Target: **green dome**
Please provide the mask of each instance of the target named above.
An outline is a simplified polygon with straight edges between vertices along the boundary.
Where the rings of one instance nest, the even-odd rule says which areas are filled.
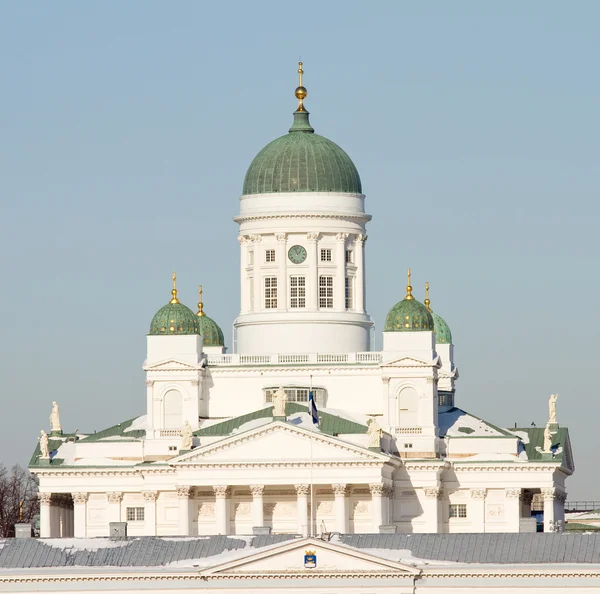
[[[434,331],[434,323],[432,315],[422,303],[412,298],[406,298],[394,306],[387,315],[384,328],[384,332],[402,332],[425,331]]]
[[[436,312],[430,311],[434,322],[434,330],[436,337],[436,344],[452,344],[452,337],[451,332],[447,324],[442,317],[435,313]]]
[[[178,302],[170,302],[157,311],[152,320],[149,332],[149,335],[187,335],[200,334],[200,327],[198,317],[194,312],[184,305]]]
[[[362,194],[361,180],[354,164],[346,152],[333,142],[322,136],[316,134],[310,124],[307,111],[295,111],[294,122],[288,134],[276,139],[263,148],[253,160],[246,174],[243,187],[243,195],[283,192],[334,192]]]
[[[203,336],[203,346],[215,346],[224,347],[224,336],[221,329],[214,320],[204,314],[203,316],[196,315],[199,323],[200,332]]]

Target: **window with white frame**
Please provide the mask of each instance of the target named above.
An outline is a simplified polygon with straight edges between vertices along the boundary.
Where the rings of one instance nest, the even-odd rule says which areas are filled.
[[[438,405],[441,406],[450,406],[448,407],[454,406],[454,394],[451,392],[442,391],[438,391]]]
[[[276,262],[275,261],[275,250],[273,249],[269,249],[265,250],[265,262],[270,263]]]
[[[346,250],[345,255],[345,259],[346,263],[353,263],[353,250]]]
[[[333,276],[319,276],[319,308],[333,308]]]
[[[254,252],[253,250],[249,250],[248,253],[248,265],[251,266],[254,264]]]
[[[144,515],[145,507],[126,507],[126,514],[127,522],[144,522]]]
[[[346,309],[353,309],[353,277],[345,277],[345,305]]]
[[[467,504],[449,504],[449,518],[467,518]]]
[[[302,387],[284,387],[284,391],[286,395],[287,401],[294,402],[300,402],[307,403],[309,400],[310,387],[300,386]],[[315,399],[317,407],[325,406],[326,392],[323,388],[313,388],[313,396]],[[265,398],[265,403],[271,403],[273,395],[279,388],[279,386],[277,387],[264,388]]]
[[[290,308],[304,308],[306,305],[306,280],[304,276],[290,276]]]
[[[331,262],[332,260],[332,250],[330,249],[321,249],[320,252],[320,261],[323,262]]]
[[[264,283],[265,291],[264,289],[265,307],[266,309],[277,308],[277,277],[267,277],[264,279]]]

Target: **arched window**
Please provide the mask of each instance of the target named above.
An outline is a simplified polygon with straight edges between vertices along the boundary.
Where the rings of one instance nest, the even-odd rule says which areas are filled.
[[[398,396],[398,423],[399,427],[414,427],[418,426],[418,395],[415,389],[411,387],[406,387],[401,390]]]
[[[164,397],[164,429],[177,429],[181,428],[183,424],[182,417],[182,396],[180,392],[176,390],[169,390]]]

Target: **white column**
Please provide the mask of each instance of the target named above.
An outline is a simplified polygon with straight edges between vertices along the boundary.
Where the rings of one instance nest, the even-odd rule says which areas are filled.
[[[247,254],[248,251],[247,247],[248,241],[246,237],[239,234],[238,239],[240,246],[240,313],[246,313],[249,309],[248,283],[246,270],[248,265]]]
[[[149,536],[156,536],[156,505],[157,491],[143,491],[142,494],[145,502],[144,515],[144,535]]]
[[[108,508],[108,522],[121,522],[121,510],[122,492],[107,492]]]
[[[310,486],[306,484],[296,484],[295,488],[297,496],[297,533],[307,537],[309,533],[308,502],[308,497]]]
[[[228,498],[229,488],[225,485],[217,485],[213,487],[216,499],[215,504],[216,528],[217,534],[224,535],[228,534],[229,530],[229,503]]]
[[[424,528],[424,532],[429,533],[439,533],[443,530],[439,529],[442,522],[440,510],[443,496],[443,489],[439,486],[427,487],[423,489],[425,498],[423,508],[423,516],[426,521],[426,525]]]
[[[37,494],[40,502],[40,538],[48,538],[52,536],[51,510],[52,510],[51,503],[51,493],[41,492]]]
[[[264,510],[263,499],[264,485],[251,485],[250,487],[253,498],[252,507],[252,515],[253,527],[264,526]]]
[[[308,272],[306,280],[306,309],[311,310],[318,310],[318,247],[319,233],[308,233],[306,237],[307,239],[307,254]]]
[[[176,489],[179,502],[179,535],[184,536],[188,536],[191,534],[190,519],[190,497],[192,493],[192,486],[177,486]]]
[[[338,233],[336,236],[336,251],[335,255],[336,273],[334,283],[334,308],[338,310],[345,310],[345,275],[346,265],[345,261],[346,241],[348,237],[348,233]]]
[[[259,250],[262,239],[261,235],[254,235],[252,236],[254,256],[253,273],[254,279],[254,312],[258,312],[264,310],[263,289],[263,280],[261,272],[261,265],[264,259],[264,255]]]
[[[521,505],[522,499],[522,488],[509,488],[505,490],[505,512],[504,512],[506,524],[506,532],[515,533],[520,532]]]
[[[472,527],[472,531],[478,533],[485,533],[485,501],[487,490],[478,488],[476,489],[471,489],[470,492],[471,501],[468,505],[467,512],[467,516],[470,520]]]
[[[335,530],[343,534],[348,533],[348,513],[347,496],[348,488],[346,484],[332,484],[335,499],[334,503],[335,511]]]
[[[85,538],[87,535],[87,509],[88,493],[77,492],[72,494],[74,506],[73,512],[74,516],[74,527],[73,534],[75,538]]]
[[[372,531],[375,533],[379,533],[379,528],[383,523],[383,504],[384,484],[370,484],[369,487],[372,499]]]
[[[553,532],[556,530],[555,503],[555,499],[557,495],[557,491],[556,488],[545,488],[541,490],[544,503],[544,532]]]
[[[276,259],[278,271],[277,275],[278,281],[278,296],[277,307],[278,311],[287,311],[288,307],[287,288],[287,270],[286,265],[287,255],[286,251],[287,243],[287,234],[283,233],[277,233],[275,237],[277,242]]]
[[[366,308],[365,301],[365,276],[364,253],[364,246],[367,239],[367,236],[363,234],[356,235],[354,254],[356,268],[355,287],[355,310],[359,313],[364,313]]]

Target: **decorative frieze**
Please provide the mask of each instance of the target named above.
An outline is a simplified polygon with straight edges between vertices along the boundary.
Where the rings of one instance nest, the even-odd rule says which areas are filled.
[[[157,497],[157,492],[155,491],[142,491],[142,495],[145,502],[152,502],[156,501]]]
[[[75,492],[77,493],[72,493],[72,497],[74,504],[84,504],[87,502],[88,498],[88,493],[82,492]]]
[[[214,485],[213,488],[215,495],[216,499],[226,499],[229,493],[229,486],[225,485]]]
[[[294,485],[296,492],[297,495],[302,496],[306,496],[309,494],[310,486],[307,484],[296,484],[298,485]]]
[[[471,489],[470,492],[470,496],[472,499],[481,500],[485,499],[487,493],[487,489],[481,488],[477,489]]]
[[[194,495],[193,494],[193,488],[190,486],[176,486],[176,491],[178,499],[179,498],[189,498]]]
[[[441,500],[443,496],[443,489],[439,485],[435,487],[427,487],[423,488],[424,495],[428,499],[434,499]]]

